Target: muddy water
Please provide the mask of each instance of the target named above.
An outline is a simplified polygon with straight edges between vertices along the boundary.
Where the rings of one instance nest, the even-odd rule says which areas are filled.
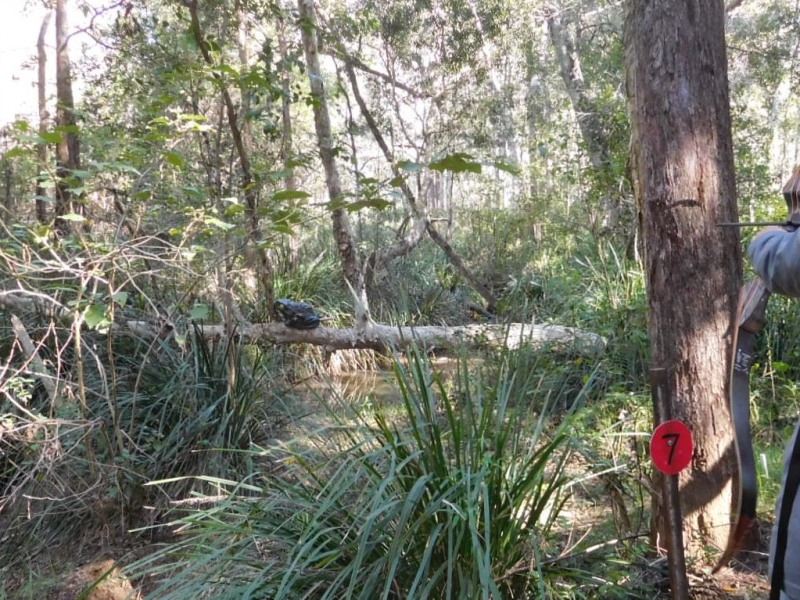
[[[375,424],[370,415],[370,406],[381,405],[389,418],[404,419],[403,399],[394,371],[390,368],[342,372],[305,383],[302,389],[296,389],[300,399],[300,405],[296,407],[301,418],[291,426],[283,441],[291,440],[295,448],[313,445],[312,438],[322,436],[335,436],[333,431],[347,425],[367,424],[371,426]],[[445,382],[452,381],[458,374],[459,360],[451,358],[439,358],[430,360],[430,370],[443,377]]]
[[[334,392],[340,399],[357,404],[366,401],[378,402],[389,405],[402,400],[395,372],[390,368],[382,369],[351,371],[336,374],[327,379],[319,381],[312,387],[316,392]],[[451,381],[457,376],[460,361],[454,358],[444,357],[430,360],[430,370],[444,378],[445,381]],[[478,358],[469,363],[477,368],[480,363]],[[408,365],[403,365],[406,370]]]

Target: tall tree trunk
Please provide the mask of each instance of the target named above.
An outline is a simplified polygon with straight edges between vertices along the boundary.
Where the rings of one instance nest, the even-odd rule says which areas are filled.
[[[547,36],[531,28],[525,42],[525,113],[528,163],[527,174],[528,180],[527,185],[529,197],[535,200],[553,194],[552,178],[545,175],[549,170],[550,160],[547,153],[543,153],[544,144],[539,133],[545,131],[543,124],[547,123],[552,108],[548,90],[543,75],[546,71],[543,65],[544,46]],[[541,224],[536,224],[536,242],[541,241]]]
[[[62,131],[61,139],[57,145],[57,178],[55,212],[55,230],[60,235],[68,234],[71,229],[70,222],[59,217],[72,213],[83,214],[83,207],[74,201],[70,183],[71,173],[80,168],[80,152],[78,135],[75,130],[76,126],[70,62],[68,48],[67,0],[56,0],[56,69],[57,103],[56,124]]]
[[[564,22],[561,11],[557,14],[555,9],[551,9],[547,17],[548,30],[559,65],[560,75],[566,87],[578,124],[584,144],[593,168],[600,169],[607,165],[609,157],[609,151],[604,130],[594,103],[588,95],[575,42],[568,23]]]
[[[43,138],[49,126],[49,116],[46,104],[46,67],[47,57],[45,45],[46,35],[53,12],[49,9],[42,21],[37,42],[37,63],[38,67],[37,76],[39,131],[40,137]],[[37,155],[39,174],[36,185],[35,198],[35,209],[37,221],[41,224],[46,224],[48,220],[47,207],[47,193],[43,179],[50,171],[50,166],[48,160],[48,146],[43,140],[37,144]]]
[[[500,80],[500,74],[503,70],[501,66],[494,61],[489,51],[490,43],[487,39],[475,0],[467,0],[467,4],[473,17],[474,29],[478,34],[481,41],[479,51],[488,75],[488,80],[498,104],[497,114],[492,119],[497,130],[494,135],[494,141],[499,147],[502,158],[513,163],[519,162],[519,154],[516,137],[517,130],[513,115],[514,101],[512,88]]]
[[[547,24],[550,38],[558,60],[560,74],[569,95],[579,128],[584,147],[594,171],[599,173],[610,168],[611,150],[608,141],[608,135],[596,102],[592,99],[582,72],[579,50],[573,31],[579,31],[580,22],[571,23],[564,17],[566,10],[557,11],[551,8],[547,17]],[[601,228],[595,232],[614,230],[619,222],[624,210],[618,192],[604,186],[597,189],[600,193],[599,206],[599,214],[591,209],[589,213],[589,222],[593,227],[600,224]]]
[[[332,133],[326,96],[320,69],[317,39],[317,22],[313,0],[298,0],[299,19],[313,104],[314,118],[320,156],[324,167],[329,197],[332,202],[340,200],[342,196],[342,190],[339,175],[335,161]],[[357,326],[366,326],[370,321],[364,274],[361,268],[355,239],[347,212],[342,207],[332,211],[333,229],[345,276],[356,297],[355,308]]]
[[[16,195],[13,189],[13,179],[14,177],[13,162],[4,156],[0,161],[0,169],[2,169],[3,190],[2,191],[2,205],[8,215],[13,213],[15,203],[14,199]],[[0,151],[4,154],[10,148],[7,138],[3,143],[3,147]]]
[[[679,476],[687,555],[702,564],[709,560],[708,547],[724,548],[731,519],[735,454],[732,428],[728,417],[728,371],[742,269],[738,230],[717,226],[719,222],[736,220],[736,202],[724,24],[724,6],[722,0],[687,0],[683,2],[653,2],[649,0],[629,0],[624,35],[634,154],[634,189],[643,212],[643,220],[652,366],[668,369],[674,417],[685,422],[692,431],[697,447],[690,467]],[[663,541],[666,529],[662,512],[654,530]]]
[[[274,255],[264,244],[258,208],[257,186],[253,178],[248,159],[247,164],[247,183],[243,184],[246,205],[247,232],[252,246],[251,256],[255,259],[250,262],[254,264],[262,294],[262,300],[269,314],[274,318],[278,316],[274,307],[275,298],[274,285]],[[241,98],[238,122],[241,142],[240,155],[248,157],[252,154],[253,142],[252,126],[249,117],[252,101],[252,94],[248,83],[242,83],[240,90]],[[239,72],[245,73],[250,65],[248,14],[246,8],[240,0],[237,7],[238,25]],[[226,100],[226,104],[230,112],[230,105]]]
[[[292,72],[289,66],[289,48],[286,36],[286,27],[285,20],[281,14],[278,21],[278,29],[277,33],[280,59],[284,67],[280,70],[281,76],[281,91],[282,125],[280,154],[285,174],[284,183],[284,190],[295,190],[297,186],[294,166],[293,137],[293,128],[291,108],[292,102],[291,80]],[[296,268],[299,261],[299,254],[300,238],[297,234],[288,235],[288,248],[289,252],[288,261],[291,268]]]
[[[244,198],[245,228],[252,251],[256,257],[258,277],[263,296],[262,300],[267,306],[269,311],[273,311],[274,295],[273,269],[270,257],[262,243],[258,211],[257,187],[252,174],[246,131],[239,122],[237,110],[225,81],[220,73],[215,69],[213,75],[220,87],[232,140],[236,149],[241,171],[241,187]],[[205,63],[213,68],[215,64],[210,52],[208,43],[204,36],[199,19],[197,0],[192,0],[188,4],[194,37]]]

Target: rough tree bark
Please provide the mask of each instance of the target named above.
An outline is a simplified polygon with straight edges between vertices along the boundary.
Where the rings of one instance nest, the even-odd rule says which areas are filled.
[[[57,178],[55,212],[55,230],[58,235],[65,235],[71,231],[70,222],[59,217],[72,213],[83,214],[83,206],[73,201],[69,174],[80,168],[80,154],[79,139],[77,134],[72,85],[71,68],[68,49],[67,0],[56,0],[56,77],[57,101],[56,124],[62,131],[61,139],[57,145]]]
[[[727,401],[729,364],[738,292],[742,276],[742,262],[737,229],[716,226],[719,222],[736,220],[736,202],[724,25],[724,6],[722,0],[687,0],[683,2],[654,2],[647,0],[628,0],[625,34],[625,48],[633,138],[634,188],[643,213],[643,220],[652,366],[668,368],[674,416],[691,427],[697,447],[690,467],[679,476],[687,556],[701,564],[709,561],[708,547],[725,548],[733,503],[732,484],[736,459]],[[658,518],[653,529],[662,541],[666,525]]]
[[[324,167],[329,197],[332,203],[342,199],[342,189],[336,163],[329,113],[319,61],[319,54],[317,38],[317,20],[313,0],[298,0],[299,20],[313,105],[314,118],[320,156]],[[347,212],[342,208],[337,208],[331,212],[334,234],[343,266],[345,277],[355,296],[355,314],[357,327],[366,327],[371,321],[364,277],[360,264],[357,247]]]
[[[39,135],[43,138],[49,126],[49,116],[46,103],[46,69],[47,55],[45,45],[47,32],[52,15],[52,11],[48,10],[42,21],[37,42],[37,82],[39,126]],[[46,198],[47,192],[42,178],[50,171],[47,144],[42,141],[37,144],[37,156],[39,172],[36,187],[35,209],[37,221],[41,224],[46,224],[48,220],[47,202]]]

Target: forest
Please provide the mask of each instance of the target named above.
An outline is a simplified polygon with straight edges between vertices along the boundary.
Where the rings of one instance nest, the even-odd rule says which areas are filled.
[[[758,530],[739,554],[714,574],[735,517],[735,456],[723,454],[718,497],[696,496],[716,446],[727,448],[731,436],[722,425],[713,439],[695,406],[726,406],[731,336],[677,342],[685,322],[663,310],[713,304],[725,324],[735,318],[736,294],[674,281],[681,258],[659,266],[652,257],[678,248],[642,174],[658,161],[642,75],[650,73],[642,49],[668,47],[646,33],[652,3],[639,0],[15,0],[12,7],[41,25],[22,70],[37,77],[30,99],[38,109],[0,127],[0,599],[475,599],[676,597],[664,548],[662,478],[651,462],[649,443],[656,422],[650,370],[666,364],[675,345],[676,415],[696,427],[698,454],[679,479],[686,518],[686,571],[693,598],[767,598],[767,556],[785,449],[800,411],[800,317],[795,300],[774,296],[756,342],[749,394],[758,485]],[[698,70],[712,79],[735,176],[706,206],[698,228],[680,230],[716,258],[686,267],[739,285],[753,274],[741,251],[759,228],[725,226],[724,221],[785,222],[782,187],[800,161],[800,105],[793,95],[800,69],[800,6],[784,0],[688,1],[719,20],[721,68]],[[680,51],[705,66],[715,39],[689,9],[690,27],[678,28],[674,64],[681,69]],[[705,374],[720,380],[705,388],[682,380],[694,348],[715,355]],[[686,107],[690,116],[706,110],[701,102]]]

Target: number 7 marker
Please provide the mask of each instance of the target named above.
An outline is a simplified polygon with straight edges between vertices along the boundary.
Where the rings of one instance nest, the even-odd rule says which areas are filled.
[[[670,420],[661,424],[655,429],[650,442],[650,452],[654,465],[662,472],[669,475],[675,475],[687,467],[691,461],[694,449],[691,432],[685,424],[678,420]]]

